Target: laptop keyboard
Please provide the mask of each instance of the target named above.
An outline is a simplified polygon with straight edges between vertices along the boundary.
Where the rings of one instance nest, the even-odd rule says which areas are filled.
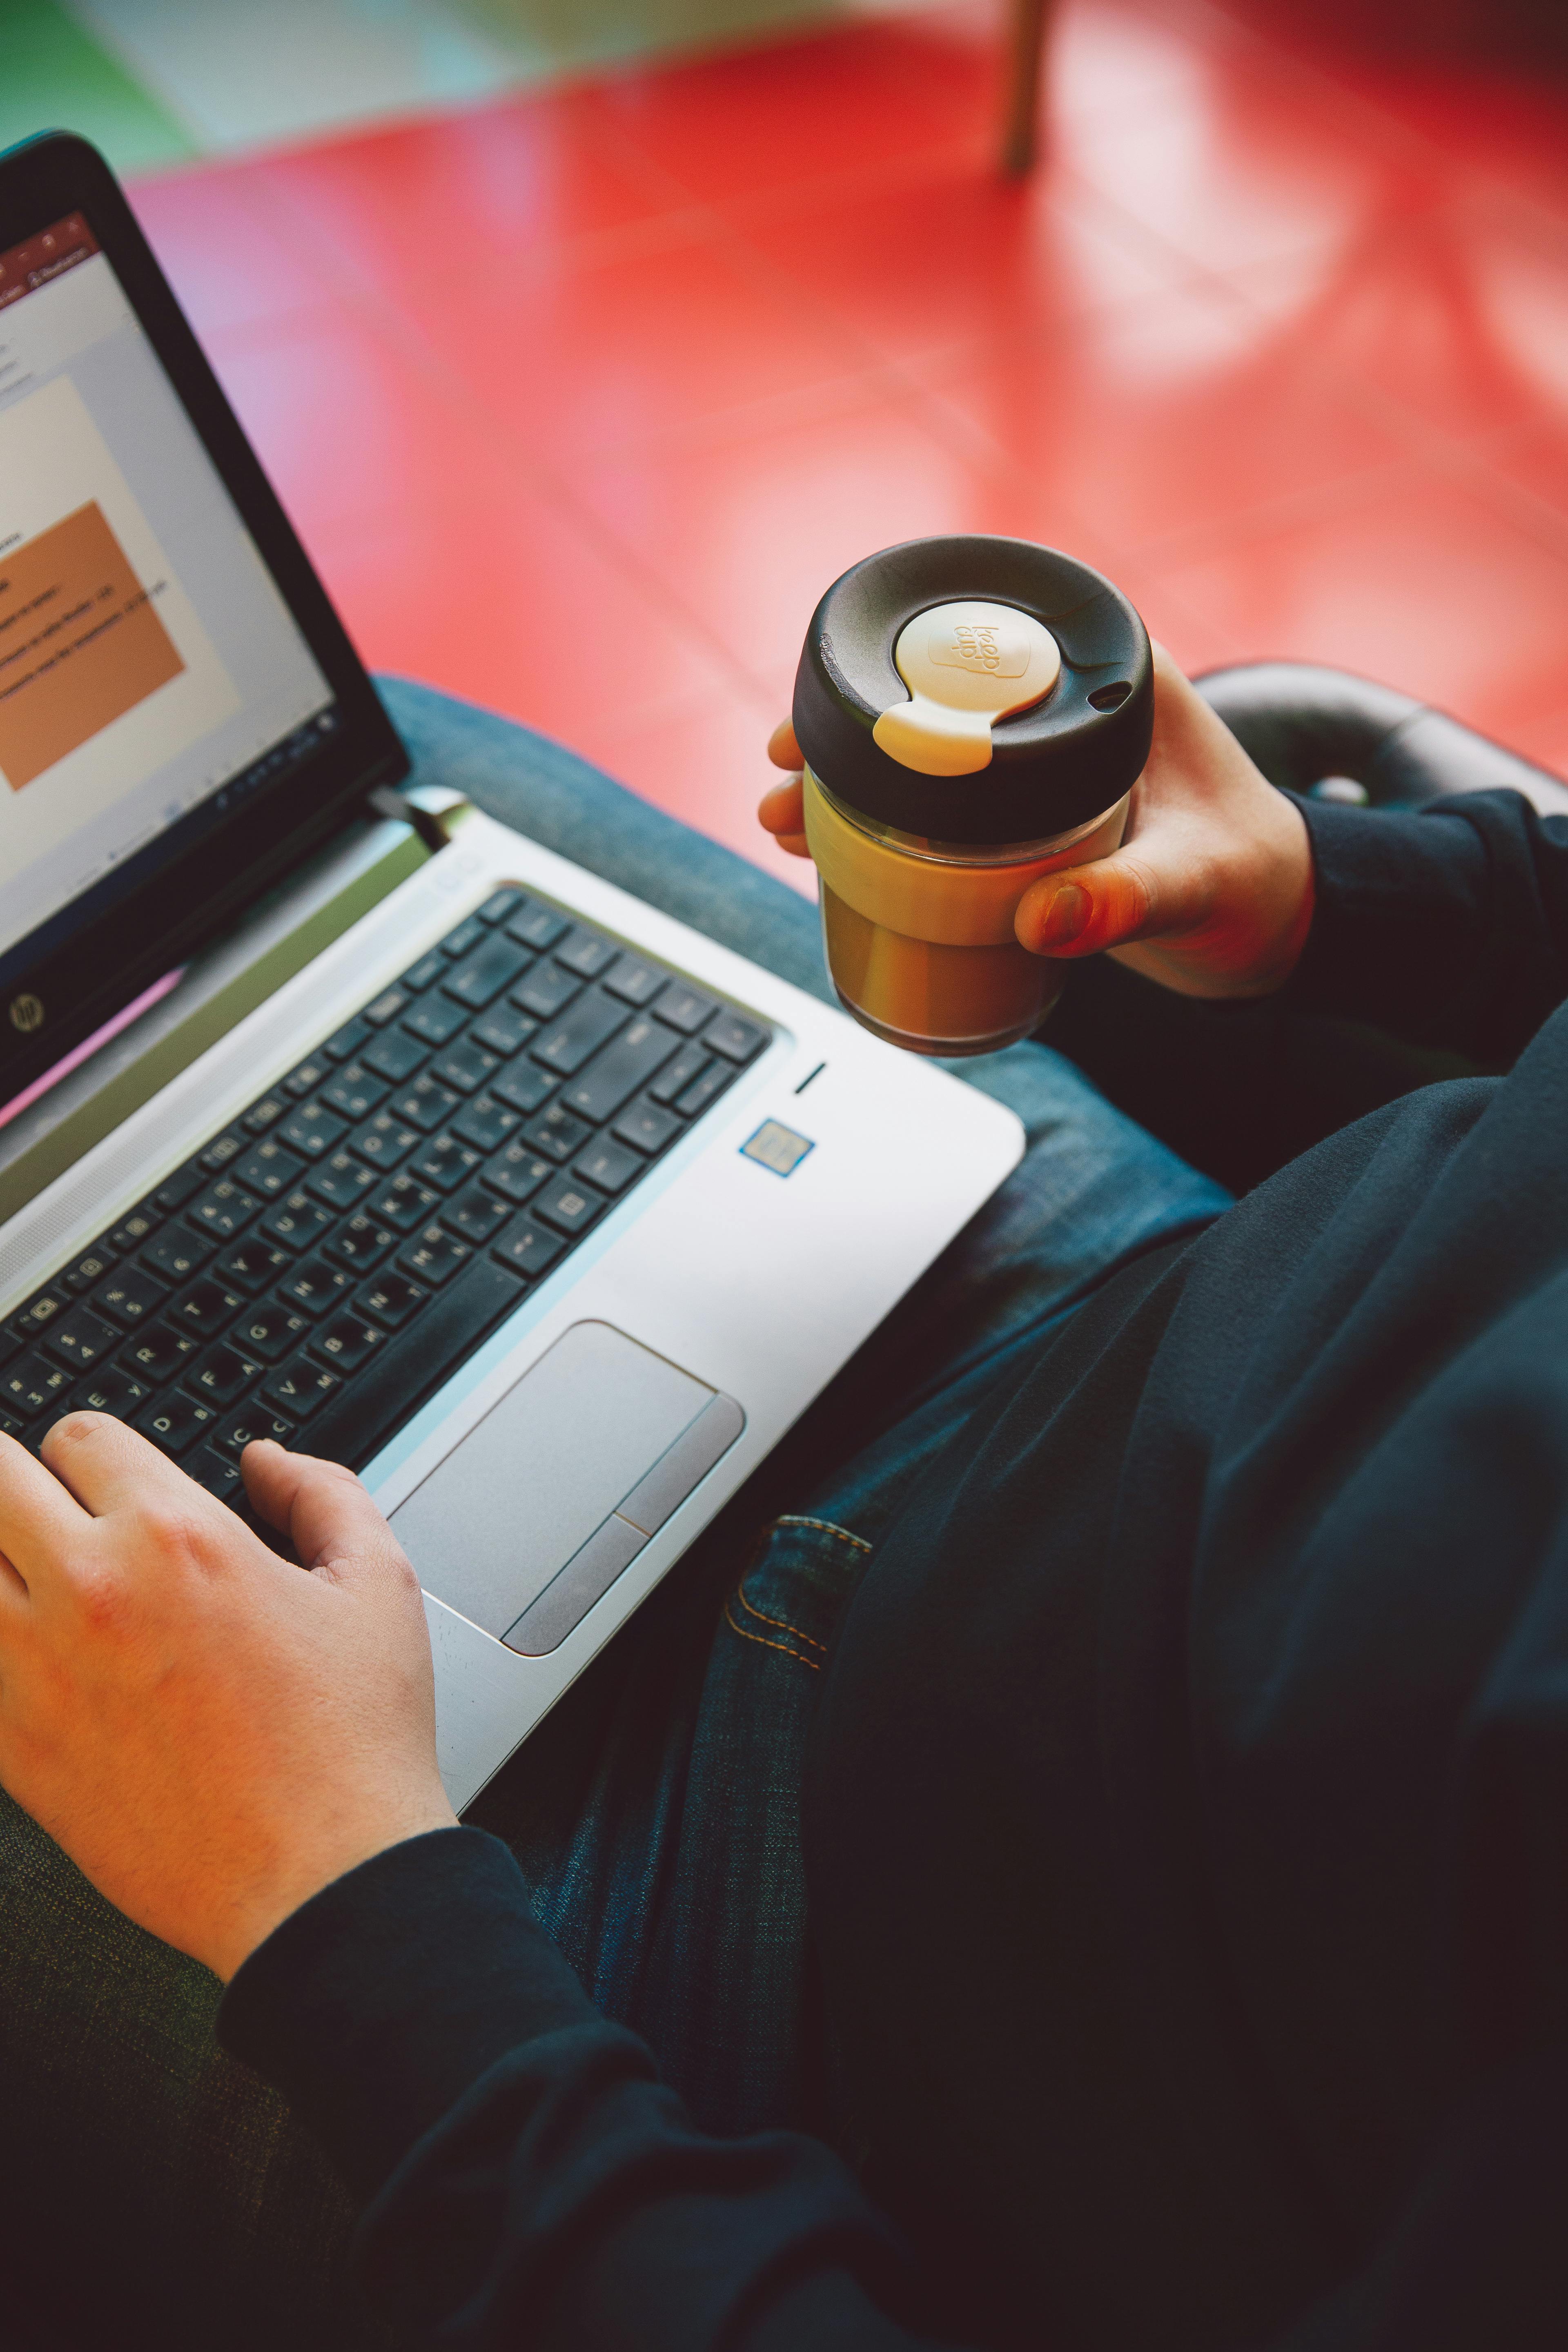
[[[35,1450],[61,1413],[86,1407],[129,1421],[216,1496],[245,1507],[237,1458],[250,1439],[266,1436],[361,1468],[475,1348],[636,1184],[768,1044],[772,1032],[545,903],[508,887],[492,897],[38,1292],[0,1331],[0,1427]]]

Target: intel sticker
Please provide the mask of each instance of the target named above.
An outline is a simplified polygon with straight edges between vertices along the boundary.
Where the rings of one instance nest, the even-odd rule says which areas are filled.
[[[742,1154],[754,1160],[781,1177],[788,1177],[815,1147],[812,1141],[793,1131],[776,1120],[769,1119],[763,1124],[742,1148]]]

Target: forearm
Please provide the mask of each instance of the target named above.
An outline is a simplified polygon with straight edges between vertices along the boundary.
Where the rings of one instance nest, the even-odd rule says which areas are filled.
[[[905,2267],[887,2231],[837,2158],[809,2138],[782,2133],[722,2143],[700,2134],[658,2076],[647,2046],[602,2017],[531,1917],[525,1885],[503,1846],[472,1831],[418,1840],[378,1858],[303,1906],[245,1966],[230,1989],[219,2022],[225,2043],[284,2091],[368,2203],[356,2259],[366,2294],[422,2340],[457,2347],[644,2347],[691,2352],[721,2344],[763,2352],[837,2344],[847,2352],[909,2352],[921,2340],[898,2316]]]

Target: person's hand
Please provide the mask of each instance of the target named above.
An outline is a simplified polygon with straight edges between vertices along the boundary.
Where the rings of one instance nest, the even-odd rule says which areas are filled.
[[[1155,646],[1154,732],[1149,761],[1132,790],[1123,845],[1111,856],[1044,876],[1023,896],[1016,912],[1016,931],[1023,946],[1042,956],[1073,960],[1103,951],[1179,993],[1207,998],[1258,996],[1283,985],[1304,948],[1313,911],[1313,870],[1306,824],[1295,802],[1273,788],[1162,647]],[[807,856],[799,774],[767,793],[759,808],[760,822],[792,854]],[[769,757],[780,767],[799,770],[802,759],[787,721],[770,738]]]
[[[432,1657],[418,1582],[381,1514],[349,1471],[259,1442],[247,1448],[242,1464],[250,1500],[273,1527],[287,1531],[308,1573],[282,1559],[137,1433],[106,1414],[71,1413],[48,1433],[42,1465],[9,1437],[0,1444],[0,1781],[111,1902],[139,1924],[227,1978],[267,1935],[306,1898],[362,1861],[412,1834],[456,1823],[437,1771]]]

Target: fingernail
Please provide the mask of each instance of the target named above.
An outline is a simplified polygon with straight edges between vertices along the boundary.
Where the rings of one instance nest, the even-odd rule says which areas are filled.
[[[1047,949],[1068,944],[1079,936],[1088,924],[1093,905],[1088,892],[1078,885],[1064,885],[1053,897],[1046,914],[1040,935],[1041,945]]]

